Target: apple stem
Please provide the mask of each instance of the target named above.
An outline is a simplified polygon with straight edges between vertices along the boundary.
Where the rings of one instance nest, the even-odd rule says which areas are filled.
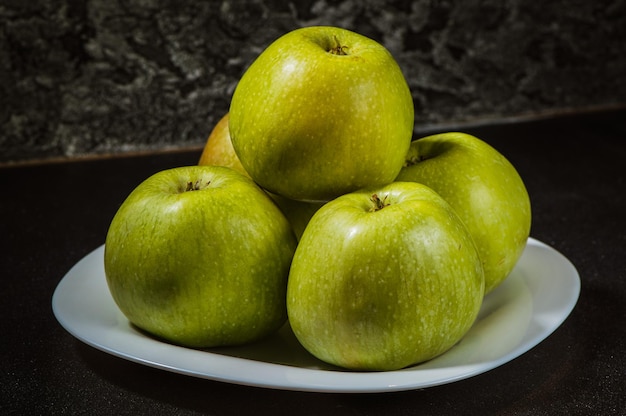
[[[342,45],[337,37],[338,36],[334,36],[335,46],[329,49],[330,54],[341,55],[348,55],[347,51],[348,47],[346,45]]]
[[[374,204],[374,206],[369,211],[374,212],[382,209],[385,207],[390,205],[390,204],[386,202],[388,195],[385,195],[383,199],[379,199],[381,198],[376,194],[373,194],[370,199]]]
[[[405,160],[404,167],[412,166],[426,159],[425,157],[417,155],[410,157]]]
[[[185,192],[190,191],[196,191],[208,186],[210,183],[210,181],[207,181],[207,182],[203,187],[199,179],[195,183],[191,181],[187,182],[187,186],[186,187]]]

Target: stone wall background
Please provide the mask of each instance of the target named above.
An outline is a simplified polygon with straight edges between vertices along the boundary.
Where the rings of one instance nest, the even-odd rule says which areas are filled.
[[[100,154],[200,147],[213,126],[228,109],[231,94],[244,69],[272,41],[289,30],[308,25],[333,25],[355,30],[384,44],[393,54],[405,73],[414,97],[416,113],[416,134],[467,124],[522,117],[533,117],[626,105],[626,1],[622,0],[510,0],[450,1],[440,0],[396,1],[310,0],[287,2],[272,0],[239,1],[135,0],[0,0],[0,163]]]

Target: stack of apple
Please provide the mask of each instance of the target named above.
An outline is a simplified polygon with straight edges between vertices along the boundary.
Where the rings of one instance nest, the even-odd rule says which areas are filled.
[[[287,319],[300,343],[317,358],[344,368],[364,370],[394,370],[430,359],[453,347],[473,325],[485,295],[506,279],[524,249],[530,230],[530,203],[524,184],[513,166],[498,152],[477,138],[461,133],[445,133],[412,141],[414,117],[412,95],[400,69],[388,51],[375,41],[346,30],[330,27],[308,27],[288,33],[269,46],[245,72],[233,95],[229,113],[214,127],[197,166],[175,168],[155,174],[138,186],[121,206],[110,227],[105,244],[105,272],[112,296],[129,321],[155,336],[180,345],[203,348],[253,342],[279,329]]]

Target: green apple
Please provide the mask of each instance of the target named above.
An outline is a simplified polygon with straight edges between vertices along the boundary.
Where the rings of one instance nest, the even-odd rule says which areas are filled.
[[[286,219],[267,194],[248,178],[230,168],[210,166],[190,166],[161,171],[148,178],[136,187],[122,204],[112,220],[106,237],[104,263],[107,282],[114,301],[130,322],[149,333],[178,345],[199,348],[242,344],[254,341],[277,330],[286,320],[286,291],[288,272],[296,244],[295,237]]]
[[[235,90],[231,101],[229,126],[234,148],[244,168],[257,183],[273,193],[295,200],[326,201],[363,187],[383,185],[393,181],[402,167],[413,133],[414,111],[412,96],[401,69],[388,51],[376,41],[350,31],[334,27],[305,27],[285,34],[264,50],[245,72]]]
[[[436,191],[453,207],[472,234],[482,261],[485,274],[485,293],[490,292],[506,278],[516,264],[526,245],[531,225],[531,209],[529,196],[520,175],[508,160],[491,146],[476,137],[464,133],[450,132],[426,137],[413,141],[408,154],[406,164],[396,179],[398,181],[414,181],[427,185]]]
[[[314,202],[293,200],[276,194],[268,193],[270,196],[281,210],[291,225],[295,235],[298,240],[300,239],[308,223],[317,210],[325,204],[324,202]]]
[[[327,203],[315,213],[304,231],[293,258],[287,290],[287,306],[289,321],[296,336],[305,349],[321,360],[345,368],[361,370],[395,370],[430,359],[446,351],[462,338],[475,321],[483,299],[484,277],[480,259],[469,232],[448,203],[430,188],[420,184],[396,182],[373,190],[361,190],[341,196]]]

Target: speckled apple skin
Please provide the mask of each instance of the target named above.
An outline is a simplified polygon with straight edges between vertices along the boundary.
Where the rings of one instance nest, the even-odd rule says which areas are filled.
[[[363,187],[384,185],[394,180],[401,168],[413,134],[414,108],[411,93],[401,70],[389,51],[377,42],[348,30],[330,27],[305,27],[285,34],[264,50],[245,72],[235,90],[231,101],[229,126],[234,148],[244,168],[256,182],[271,192],[295,200],[326,201]],[[346,55],[328,52],[338,44],[343,45]]]
[[[524,249],[530,234],[531,222],[531,205],[528,193],[521,177],[512,164],[497,150],[485,142],[474,136],[458,132],[447,132],[418,139],[412,143],[407,158],[407,165],[401,171],[396,180],[401,181],[414,181],[427,185],[436,191],[452,206],[469,230],[475,242],[482,261],[485,274],[485,292],[489,293],[503,282],[513,269]]]
[[[225,167],[205,166],[191,166],[161,171],[145,180],[125,200],[113,219],[106,237],[104,265],[108,286],[117,305],[131,323],[153,335],[179,345],[202,348],[216,346],[245,344],[261,338],[278,329],[286,321],[286,304],[285,297],[289,267],[297,242],[287,220],[266,193],[245,176]],[[189,182],[199,190],[185,190]]]
[[[398,182],[375,190],[365,190],[342,196],[326,204],[313,216],[302,236],[293,260],[288,283],[287,302],[289,320],[295,335],[307,350],[321,360],[341,367],[358,370],[394,370],[431,359],[448,350],[467,332],[475,320],[483,300],[484,274],[476,249],[469,233],[449,205],[431,189],[419,184]],[[380,210],[371,211],[373,204],[370,198],[374,194],[389,204]]]

